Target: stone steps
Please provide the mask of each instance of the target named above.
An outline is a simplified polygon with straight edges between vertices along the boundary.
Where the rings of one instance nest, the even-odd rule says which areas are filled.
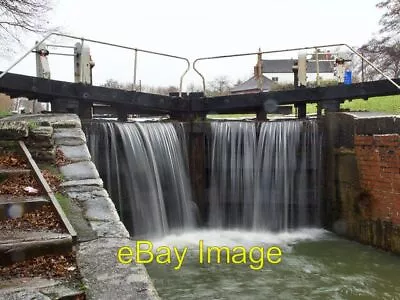
[[[33,258],[48,255],[69,254],[73,248],[73,238],[68,229],[68,233],[62,233],[47,231],[43,229],[38,229],[33,225],[29,228],[14,228],[10,226],[0,228],[0,266],[5,266],[20,262],[26,261]],[[45,196],[29,195],[17,196],[5,194],[0,195],[0,220],[15,219],[21,217],[26,213],[39,209],[45,204],[49,204],[54,207],[63,223],[65,227],[65,217],[58,203],[48,184],[26,146],[22,141],[17,142],[28,162],[30,169],[7,167],[0,167],[0,175],[3,179],[12,176],[20,176],[32,174],[45,191]],[[22,184],[20,188],[25,188]]]
[[[68,234],[45,231],[19,230],[0,230],[0,265],[4,266],[23,261],[36,257],[52,254],[58,254],[69,253],[72,249],[73,244],[71,235]]]
[[[84,296],[85,292],[81,290],[79,281],[73,279],[65,280],[48,279],[37,277],[22,277],[13,279],[3,280],[0,283],[0,299],[7,300],[25,299],[58,300],[64,300],[85,299]]]
[[[14,218],[21,217],[24,213],[31,212],[39,208],[43,205],[50,202],[45,197],[41,196],[24,196],[4,195],[0,195],[0,220],[10,219]]]

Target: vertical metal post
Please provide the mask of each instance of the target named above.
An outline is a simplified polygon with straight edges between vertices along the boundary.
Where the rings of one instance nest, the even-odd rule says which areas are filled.
[[[317,103],[317,116],[319,119],[322,115],[322,107],[321,103]]]
[[[35,53],[36,61],[36,75],[37,77],[41,77],[43,76],[43,72],[41,68],[40,67],[41,62],[40,61],[40,56],[38,52],[39,50],[39,45],[40,45],[38,41],[35,42],[36,48],[36,55]],[[34,99],[32,102],[32,113],[37,113],[36,109],[37,99]]]
[[[84,43],[84,38],[81,38],[81,49],[80,64],[80,82],[84,81],[83,80],[83,69],[82,58],[81,60],[83,51]]]
[[[261,48],[259,48],[259,51],[257,57],[257,78],[258,88],[260,91],[261,93],[263,90],[263,86],[262,69],[262,55]]]
[[[293,67],[292,65],[292,69],[294,77],[294,87],[295,89],[298,88],[299,84],[298,69],[298,63],[299,62],[295,61]]]
[[[318,50],[320,49],[316,48],[315,47],[316,53],[316,74],[317,72],[316,78],[316,82],[317,86],[320,86],[320,80],[319,75],[320,71],[319,66],[319,54]]]
[[[306,118],[306,103],[300,103],[296,105],[297,111],[297,115],[298,119],[302,119]]]
[[[362,77],[361,79],[363,83],[364,81],[364,59],[361,59],[361,77]],[[362,56],[365,56],[363,55],[365,54],[361,53]]]
[[[136,91],[137,90],[136,85],[137,69],[137,56],[138,52],[136,48],[134,51],[134,70],[133,87],[134,91]]]

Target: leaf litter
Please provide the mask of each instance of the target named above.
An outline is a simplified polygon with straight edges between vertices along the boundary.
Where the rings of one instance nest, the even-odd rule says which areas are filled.
[[[63,278],[67,279],[74,278],[81,278],[76,263],[76,256],[75,251],[64,255],[47,255],[34,258],[26,261],[20,262],[7,266],[0,266],[0,278],[8,279],[11,278],[32,277]],[[64,233],[66,230],[59,217],[52,205],[46,204],[33,212],[25,213],[19,218],[4,220],[0,221],[0,230],[8,230],[19,229],[28,231],[33,230],[40,230]],[[44,191],[33,175],[12,175],[5,178],[0,178],[0,194],[9,194],[15,196],[27,196],[32,188],[38,191],[37,195],[43,195]],[[19,154],[15,153],[0,153],[0,168],[28,168],[28,164],[25,158]],[[48,170],[42,170],[43,175],[53,192],[58,191],[61,180],[58,176],[53,174]],[[56,156],[56,165],[60,166],[70,162],[65,158],[61,150],[57,149]]]

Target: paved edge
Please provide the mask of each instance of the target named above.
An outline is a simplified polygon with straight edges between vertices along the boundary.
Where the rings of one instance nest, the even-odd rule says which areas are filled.
[[[86,291],[87,299],[160,299],[151,279],[144,265],[133,263],[129,265],[123,265],[117,261],[117,249],[123,246],[135,247],[135,241],[131,240],[128,232],[119,217],[114,204],[110,198],[107,191],[103,188],[103,184],[98,175],[96,166],[92,176],[88,176],[88,172],[79,171],[86,162],[93,167],[88,155],[89,151],[86,145],[86,137],[81,128],[81,124],[77,122],[77,116],[69,115],[73,122],[66,118],[62,119],[69,124],[74,123],[74,127],[62,126],[59,121],[55,134],[63,139],[55,138],[55,144],[72,163],[64,167],[59,168],[61,174],[68,177],[71,173],[75,175],[63,187],[69,198],[74,199],[82,208],[83,216],[97,236],[94,240],[79,243],[77,251],[77,263],[87,289]],[[80,145],[83,152],[78,164],[76,162],[76,145]],[[72,169],[77,166],[76,174]],[[83,178],[78,177],[82,173]]]

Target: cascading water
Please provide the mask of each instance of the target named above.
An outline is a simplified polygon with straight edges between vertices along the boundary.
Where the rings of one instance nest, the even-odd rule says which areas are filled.
[[[256,128],[254,123],[246,122],[215,122],[211,124],[212,132],[211,174],[210,179],[211,184],[209,197],[210,201],[210,206],[209,223],[211,227],[249,227],[252,222],[254,190],[253,186],[254,182],[254,169],[256,145]]]
[[[182,125],[167,123],[121,123],[107,122],[86,124],[86,133],[92,157],[119,212],[123,221],[134,237],[144,235],[152,241],[154,252],[159,246],[183,253],[181,268],[177,270],[178,261],[173,254],[171,263],[161,265],[158,260],[145,265],[162,299],[310,299],[348,299],[364,297],[370,299],[394,299],[400,292],[398,285],[400,278],[393,265],[398,263],[395,257],[333,236],[322,229],[302,228],[295,230],[285,230],[302,227],[318,227],[320,218],[321,139],[317,121],[277,121],[259,124],[248,122],[212,122],[208,154],[210,171],[209,182],[209,224],[211,228],[196,229],[188,175],[185,133]],[[277,265],[267,264],[265,252],[258,252],[271,246],[278,247],[282,250],[282,261]],[[199,263],[200,240],[210,249],[218,249],[207,255],[211,261]],[[233,261],[234,249],[247,249],[248,261]],[[259,264],[261,269],[257,272],[250,268]],[[219,264],[217,252],[221,254]]]
[[[290,228],[319,225],[320,216],[319,177],[321,151],[320,135],[316,121],[286,121],[262,123],[257,143],[255,123],[241,122],[217,122],[212,124],[211,159],[211,183],[209,196],[210,206],[210,225],[214,227],[251,227],[256,230],[266,229],[271,230],[286,230]]]
[[[212,122],[210,153],[209,226],[213,228],[243,228],[259,230],[286,230],[290,228],[319,225],[320,218],[319,179],[321,153],[320,132],[316,121],[286,121],[257,124],[250,122]],[[171,123],[128,123],[100,122],[86,125],[89,148],[107,189],[115,203],[123,221],[133,235],[164,235],[173,229],[194,227],[195,206],[192,201],[188,170],[185,135],[182,127],[175,128]]]
[[[170,231],[182,228],[189,228],[194,226],[194,205],[192,201],[189,179],[187,173],[187,167],[177,132],[171,123],[124,123],[102,122],[86,124],[86,133],[91,154],[101,176],[105,182],[105,186],[114,201],[124,223],[134,236],[143,235],[164,235]]]

